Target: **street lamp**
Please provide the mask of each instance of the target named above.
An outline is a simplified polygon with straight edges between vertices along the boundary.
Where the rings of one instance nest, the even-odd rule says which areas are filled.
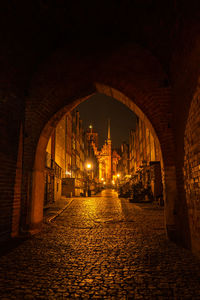
[[[93,165],[89,162],[86,163],[87,177],[87,190],[88,196],[91,196],[90,184],[89,171],[91,171],[93,166],[91,166]]]
[[[120,173],[118,173],[117,176],[117,188],[119,188],[119,183]]]
[[[88,171],[92,168],[92,164],[91,163],[87,163],[86,166],[86,167]]]
[[[65,174],[69,177],[71,177],[71,172],[70,172],[66,170]]]

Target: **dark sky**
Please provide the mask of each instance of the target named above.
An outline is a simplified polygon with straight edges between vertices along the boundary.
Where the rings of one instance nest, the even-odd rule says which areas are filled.
[[[128,142],[129,130],[135,128],[135,124],[136,116],[130,109],[120,102],[110,97],[106,96],[102,94],[95,94],[85,101],[78,106],[77,109],[80,113],[80,117],[83,121],[83,125],[86,130],[90,124],[92,124],[95,132],[99,133],[99,146],[101,147],[104,143],[104,142],[107,137],[107,121],[110,117],[111,129],[111,136],[113,148],[119,147],[121,143],[125,141]]]

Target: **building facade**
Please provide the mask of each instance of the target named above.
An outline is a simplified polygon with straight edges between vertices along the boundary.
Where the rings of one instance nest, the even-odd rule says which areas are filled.
[[[146,127],[144,122],[139,118],[137,118],[135,130],[131,130],[129,136],[129,145],[130,149],[129,151],[130,171],[133,175],[142,165],[148,164],[153,161],[161,161],[161,154],[159,145],[157,144],[150,131],[149,128]]]
[[[120,158],[120,157],[116,150],[112,150],[112,143],[110,131],[110,120],[108,120],[108,134],[104,144],[101,149],[98,150],[98,136],[93,130],[92,126],[90,126],[90,130],[88,136],[88,141],[90,141],[90,144],[94,152],[94,154],[97,159],[98,171],[97,176],[97,180],[99,183],[103,183],[106,185],[111,185],[113,182],[113,178],[115,177],[117,170],[117,165]]]
[[[121,159],[119,160],[118,169],[118,174],[120,174],[120,177],[123,178],[124,178],[130,174],[129,157],[129,144],[128,144],[124,142],[124,143],[121,144],[120,151],[120,155]]]
[[[163,190],[162,184],[161,171],[161,154],[160,147],[157,143],[150,131],[145,125],[143,121],[139,117],[137,119],[135,130],[131,130],[129,137],[129,163],[130,175],[137,179],[135,181],[141,181],[146,188],[150,184],[153,195],[155,199],[161,199]]]
[[[86,156],[86,152],[84,136],[84,132],[81,119],[78,111],[73,111],[66,114],[60,121],[50,137],[46,150],[45,184],[45,204],[59,200],[62,195],[67,196],[80,196],[84,191],[85,174],[84,167]]]

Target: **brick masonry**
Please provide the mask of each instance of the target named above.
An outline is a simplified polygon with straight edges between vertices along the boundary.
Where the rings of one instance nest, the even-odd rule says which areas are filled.
[[[199,156],[198,140],[200,126],[195,120],[199,107],[196,96],[188,113],[200,71],[199,10],[199,1],[191,1],[190,5],[176,1],[170,4],[149,7],[151,0],[141,6],[141,1],[134,1],[134,6],[128,6],[122,0],[105,6],[101,4],[94,14],[92,10],[93,6],[87,6],[85,1],[82,8],[72,1],[58,1],[44,4],[44,1],[27,1],[23,0],[16,4],[5,1],[1,3],[0,16],[2,33],[0,39],[1,44],[0,51],[0,144],[0,239],[9,238],[13,229],[13,236],[20,228],[25,229],[30,225],[31,210],[34,205],[33,187],[38,188],[36,176],[43,178],[44,150],[52,131],[65,113],[96,91],[112,96],[136,112],[143,121],[147,122],[152,134],[158,138],[162,150],[166,196],[166,204],[169,205],[170,216],[168,225],[176,231],[175,240],[180,242],[185,239],[185,246],[190,246],[189,238],[185,238],[188,224],[187,217],[189,211],[192,247],[198,248],[199,230],[199,189],[197,163]],[[22,147],[20,140],[20,129],[22,125],[23,157],[19,156]],[[36,189],[34,195],[40,196],[40,189]],[[102,88],[96,87],[98,82]]]
[[[50,134],[66,111],[74,107],[84,100],[88,95],[96,91],[109,95],[120,101],[126,105],[140,117],[149,127],[153,135],[160,143],[164,167],[163,171],[165,174],[165,168],[174,169],[175,160],[173,131],[169,124],[169,117],[171,101],[171,87],[161,86],[166,77],[159,62],[153,57],[151,53],[138,46],[132,46],[121,49],[101,57],[101,63],[94,57],[83,56],[82,58],[75,56],[67,57],[65,51],[58,52],[54,59],[50,59],[49,63],[41,67],[39,71],[35,76],[31,84],[31,89],[26,100],[24,120],[23,161],[23,172],[22,181],[20,221],[22,230],[38,230],[42,221],[42,213],[43,197],[41,191],[44,184],[40,181],[43,177],[44,167],[45,151]],[[175,178],[166,174],[163,177],[166,185],[165,192],[166,204],[169,208],[167,222],[171,226],[167,226],[176,232],[173,210],[175,198],[174,194],[176,189]],[[56,59],[60,56],[59,60]]]
[[[185,182],[184,186],[186,193],[187,204],[188,208],[190,225],[191,237],[192,244],[195,251],[200,251],[200,247],[199,243],[200,237],[200,89],[199,85],[193,98],[190,109],[186,127],[184,140],[185,144],[184,148],[185,152],[184,161],[184,176]]]

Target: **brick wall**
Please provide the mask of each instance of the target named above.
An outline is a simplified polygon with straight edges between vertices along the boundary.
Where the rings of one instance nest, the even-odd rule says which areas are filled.
[[[68,110],[83,101],[85,97],[97,91],[113,97],[125,104],[146,122],[152,133],[159,140],[163,158],[164,177],[167,183],[165,189],[173,192],[168,194],[167,201],[172,198],[169,208],[171,215],[170,228],[176,227],[176,237],[180,235],[180,241],[185,239],[187,227],[188,204],[189,208],[192,236],[197,238],[199,224],[197,198],[198,193],[195,161],[198,156],[197,150],[193,144],[196,137],[191,138],[189,132],[197,133],[195,122],[190,115],[187,123],[188,113],[194,89],[196,85],[200,66],[199,19],[198,10],[190,4],[182,4],[177,1],[171,6],[166,4],[163,15],[163,4],[159,9],[152,10],[153,15],[146,12],[141,16],[142,8],[138,12],[136,4],[131,10],[122,0],[117,10],[112,5],[107,7],[107,18],[92,18],[92,27],[89,18],[85,18],[82,9],[78,10],[75,1],[66,2],[73,8],[72,13],[74,17],[67,15],[71,10],[59,6],[59,13],[55,17],[56,5],[49,4],[48,9],[40,5],[35,5],[35,1],[23,1],[12,6],[9,1],[1,1],[4,8],[0,10],[2,27],[0,54],[1,63],[0,76],[0,105],[1,112],[0,131],[1,137],[0,158],[1,162],[0,177],[0,234],[2,238],[9,236],[13,228],[17,232],[16,210],[19,212],[21,172],[17,166],[20,165],[20,126],[23,125],[23,165],[20,222],[25,228],[30,222],[31,209],[36,206],[32,192],[36,173],[42,177],[45,149],[52,130]],[[185,190],[183,186],[184,137],[187,122],[185,142]],[[176,197],[176,180],[178,184],[178,197]],[[187,237],[184,245],[189,245],[189,238]],[[112,41],[113,28],[116,35]],[[144,45],[145,49],[134,43]],[[92,6],[88,6],[90,10],[92,16]],[[105,32],[109,33],[105,41]],[[137,19],[138,26],[134,26]],[[101,7],[103,13],[105,8]],[[78,37],[78,48],[76,43]],[[187,200],[186,206],[185,191]]]
[[[184,185],[186,193],[186,197],[188,210],[192,247],[195,252],[200,252],[200,246],[199,242],[200,238],[200,86],[198,86],[197,90],[193,98],[190,109],[185,132],[184,145],[185,156],[184,157]]]
[[[0,239],[10,236],[13,229],[13,235],[17,234],[20,225],[26,229],[30,222],[31,207],[36,205],[31,195],[35,174],[42,174],[46,144],[53,129],[68,110],[74,107],[92,93],[97,91],[113,97],[125,104],[147,123],[154,137],[159,138],[164,164],[164,177],[167,183],[166,190],[173,192],[167,196],[174,198],[169,206],[172,217],[171,228],[176,227],[176,240],[185,240],[184,245],[189,246],[190,233],[188,232],[188,211],[190,218],[190,227],[194,247],[198,248],[199,230],[199,204],[198,165],[199,153],[197,141],[199,126],[194,117],[199,108],[195,94],[188,118],[188,112],[200,71],[200,48],[199,33],[200,29],[198,5],[198,1],[187,3],[183,1],[173,1],[172,7],[167,3],[163,12],[163,3],[149,14],[142,5],[140,10],[135,3],[129,8],[123,0],[118,5],[107,5],[106,16],[103,5],[99,6],[101,13],[95,18],[90,4],[86,7],[87,19],[82,9],[77,10],[76,2],[67,0],[67,10],[63,1],[43,5],[41,0],[40,2],[22,0],[12,4],[8,1],[1,1],[0,17],[1,21],[0,52],[1,67],[0,72],[0,163]],[[179,193],[176,198],[176,182]],[[22,144],[23,140],[23,158],[21,154]],[[140,18],[144,11],[145,18]],[[145,49],[135,44],[142,44]],[[113,31],[116,35],[112,41]],[[21,124],[23,128],[20,136]]]
[[[12,235],[16,235],[19,227],[19,212],[21,197],[21,187],[22,153],[22,140],[23,136],[22,123],[23,108],[22,101],[17,94],[17,90],[8,85],[4,78],[0,78],[0,149],[0,241],[6,239]]]

